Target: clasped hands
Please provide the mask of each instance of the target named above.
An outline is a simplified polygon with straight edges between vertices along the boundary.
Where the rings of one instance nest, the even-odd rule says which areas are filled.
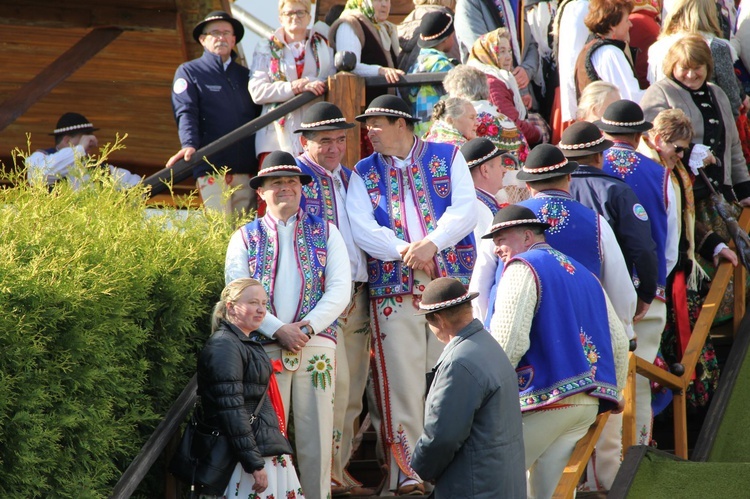
[[[432,279],[437,277],[437,270],[434,261],[434,257],[438,249],[436,245],[427,238],[417,242],[411,243],[403,249],[399,251],[403,261],[406,265],[414,270],[421,270],[428,274]]]
[[[310,321],[306,320],[285,324],[278,329],[275,333],[274,336],[279,342],[282,348],[295,353],[299,353],[310,339],[310,337],[301,330],[301,328],[310,324]]]

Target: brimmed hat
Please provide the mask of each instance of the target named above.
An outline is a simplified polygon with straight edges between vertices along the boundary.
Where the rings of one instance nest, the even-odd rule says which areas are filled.
[[[466,160],[469,169],[476,167],[492,159],[508,152],[507,150],[497,148],[491,140],[485,137],[479,137],[471,140],[465,143],[460,149],[460,151]]]
[[[293,132],[298,133],[308,131],[323,131],[349,129],[357,125],[351,123],[347,123],[339,107],[331,103],[321,101],[309,107],[303,114],[302,121],[298,128]]]
[[[250,179],[249,184],[253,189],[257,189],[266,178],[277,177],[289,177],[296,176],[300,178],[300,182],[304,185],[309,184],[312,180],[311,176],[303,173],[295,161],[293,156],[289,153],[282,151],[275,151],[266,156],[262,164],[261,169],[256,176]]]
[[[356,121],[364,122],[368,117],[383,116],[387,116],[397,118],[402,118],[408,121],[415,122],[421,121],[419,118],[412,115],[410,106],[401,98],[391,95],[384,95],[374,98],[364,113],[355,117]]]
[[[419,32],[420,32],[417,44],[422,48],[428,48],[433,47],[439,44],[451,35],[454,31],[454,21],[453,16],[445,12],[440,11],[428,12],[421,20]]]
[[[428,283],[423,292],[421,301],[419,305],[419,311],[415,312],[415,315],[423,315],[453,307],[469,301],[477,297],[480,294],[476,292],[468,292],[465,287],[458,279],[446,277],[440,277]]]
[[[486,234],[482,236],[482,239],[492,239],[495,233],[508,228],[524,226],[536,226],[541,227],[545,230],[551,226],[548,223],[540,221],[536,216],[533,211],[528,208],[518,205],[509,205],[499,210],[494,216],[492,226],[488,229]]]
[[[557,147],[562,150],[564,156],[570,158],[584,156],[601,152],[613,146],[613,142],[605,138],[597,126],[592,123],[585,121],[581,121],[571,124],[563,133],[560,141]]]
[[[224,11],[212,11],[200,22],[193,28],[193,37],[196,42],[200,42],[199,38],[203,31],[204,26],[209,23],[215,21],[225,21],[230,23],[233,27],[236,44],[240,42],[244,35],[244,26],[240,21],[232,17],[231,15]]]
[[[99,128],[95,128],[83,115],[77,113],[69,112],[62,115],[59,119],[53,132],[48,135],[50,135],[77,134],[81,133],[86,134],[99,130]]]
[[[524,181],[531,182],[549,179],[569,174],[578,169],[578,163],[567,159],[559,148],[549,144],[539,144],[531,150],[527,157],[524,165],[518,173],[516,179]]]
[[[639,105],[633,101],[622,99],[609,105],[605,111],[601,119],[593,122],[599,129],[610,134],[624,134],[649,131],[653,126],[653,124],[645,120],[643,111]]]

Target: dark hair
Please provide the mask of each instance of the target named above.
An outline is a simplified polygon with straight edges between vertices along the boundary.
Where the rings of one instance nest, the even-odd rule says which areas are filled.
[[[589,11],[584,20],[585,26],[593,33],[597,35],[606,35],[613,28],[620,23],[624,14],[630,14],[633,9],[633,4],[632,0],[591,0],[589,6]]]
[[[342,13],[345,9],[345,4],[336,4],[331,6],[329,10],[324,19],[324,23],[330,26],[337,20],[338,20]]]
[[[390,116],[384,116],[388,122],[388,123],[392,125],[396,124],[399,119],[403,119],[406,125],[407,129],[413,132],[415,127],[414,125],[415,125],[413,121],[398,117]]]

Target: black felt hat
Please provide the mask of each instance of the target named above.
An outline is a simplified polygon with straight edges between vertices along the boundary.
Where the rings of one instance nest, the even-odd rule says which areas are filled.
[[[418,45],[423,48],[427,48],[436,46],[450,36],[454,31],[454,21],[453,16],[445,12],[440,11],[428,12],[422,19],[420,23]]]
[[[613,142],[605,138],[599,128],[592,123],[585,121],[579,121],[566,128],[557,147],[561,149],[565,157],[571,158],[590,155],[604,151],[612,147]]]
[[[309,184],[312,180],[311,176],[303,173],[291,154],[283,151],[275,151],[266,156],[262,164],[261,169],[256,176],[250,179],[249,184],[253,189],[257,189],[263,182],[265,178],[280,177],[289,177],[296,176],[300,178],[300,182],[304,185]]]
[[[69,112],[62,115],[59,119],[54,130],[50,135],[64,135],[87,134],[99,130],[99,128],[95,128],[84,116],[78,113]]]
[[[200,22],[195,27],[193,30],[193,37],[198,43],[201,34],[203,34],[203,30],[206,24],[215,21],[225,21],[230,23],[233,27],[236,44],[240,42],[244,35],[244,26],[240,21],[232,17],[231,15],[224,11],[212,11]]]
[[[578,168],[578,163],[574,161],[569,161],[558,147],[548,144],[539,144],[531,150],[527,157],[524,165],[517,175],[517,179],[522,181],[531,182],[549,179],[570,174]]]
[[[638,104],[630,100],[622,99],[609,105],[603,114],[602,118],[593,123],[601,130],[611,134],[625,134],[648,131],[653,128],[653,124],[645,120],[643,111]]]
[[[299,127],[294,132],[296,133],[308,131],[323,131],[349,129],[356,125],[353,123],[347,123],[340,108],[332,103],[321,101],[309,107],[303,114],[302,121]]]
[[[468,292],[463,284],[458,279],[446,277],[441,277],[431,281],[425,288],[419,306],[419,311],[415,312],[415,315],[424,315],[429,313],[447,309],[469,301],[477,297],[480,294],[476,292]]]
[[[485,137],[479,137],[471,140],[465,143],[460,149],[460,151],[466,160],[467,164],[470,169],[478,166],[509,151],[497,148],[491,140]]]
[[[373,100],[363,114],[356,116],[357,121],[363,122],[369,117],[382,116],[386,116],[398,118],[403,118],[408,121],[415,122],[421,121],[419,118],[412,115],[410,106],[401,98],[391,95],[381,95]]]
[[[508,228],[524,226],[536,226],[541,227],[545,230],[551,226],[548,223],[540,221],[536,216],[533,211],[528,208],[518,205],[509,205],[499,210],[494,216],[492,226],[488,229],[486,234],[482,236],[482,239],[492,239],[495,233]]]

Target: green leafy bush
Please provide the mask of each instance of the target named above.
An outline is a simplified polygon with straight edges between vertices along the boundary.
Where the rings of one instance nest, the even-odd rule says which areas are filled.
[[[194,372],[196,355],[209,333],[209,313],[223,286],[223,257],[232,226],[220,217],[196,211],[185,220],[166,209],[164,214],[147,217],[144,189],[118,190],[100,168],[91,168],[91,179],[82,190],[73,190],[67,182],[59,182],[51,192],[44,186],[30,187],[23,179],[23,168],[17,168],[2,180],[17,187],[0,189],[0,451],[0,497],[106,497]],[[160,467],[155,465],[151,475],[138,491],[144,497],[159,497],[163,486]]]

